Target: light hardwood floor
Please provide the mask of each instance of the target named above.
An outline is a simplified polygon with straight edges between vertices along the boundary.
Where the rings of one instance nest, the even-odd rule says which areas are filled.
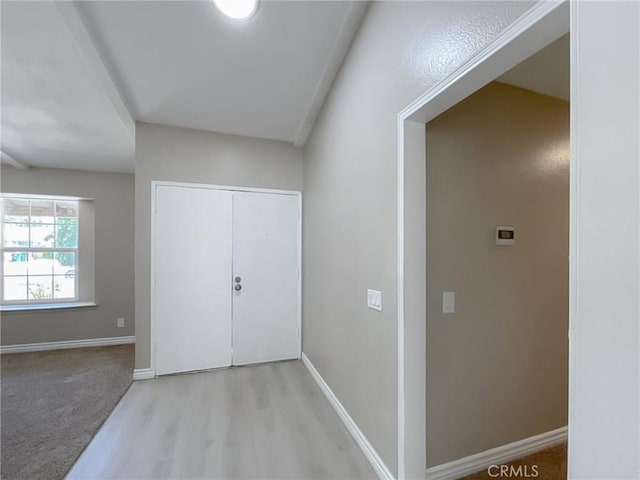
[[[376,475],[301,362],[292,361],[164,377],[134,383],[68,474],[67,479],[188,479],[203,478],[248,479],[375,479]]]

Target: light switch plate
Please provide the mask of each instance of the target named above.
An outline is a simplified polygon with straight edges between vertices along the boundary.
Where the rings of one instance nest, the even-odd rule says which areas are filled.
[[[382,295],[380,291],[368,289],[367,294],[368,308],[370,308],[378,311],[382,311]]]
[[[442,313],[446,314],[455,312],[455,292],[443,292],[442,301]]]

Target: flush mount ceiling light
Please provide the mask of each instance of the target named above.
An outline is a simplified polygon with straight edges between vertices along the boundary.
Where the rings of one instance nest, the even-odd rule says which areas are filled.
[[[219,11],[228,17],[234,20],[246,20],[255,14],[258,4],[258,0],[213,0],[213,2]]]

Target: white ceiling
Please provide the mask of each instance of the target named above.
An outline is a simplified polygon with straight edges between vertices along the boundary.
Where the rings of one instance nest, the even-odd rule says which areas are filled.
[[[107,94],[83,57],[60,11],[54,2],[16,2],[2,1],[1,48],[1,80],[2,84],[1,109],[1,151],[28,166],[115,171],[133,171],[134,139],[133,124],[125,125],[115,110]]]
[[[333,48],[346,37],[348,46],[364,14],[363,3],[358,6],[357,23],[352,20],[345,25],[354,6],[352,2],[318,1],[262,1],[254,18],[245,23],[230,22],[221,16],[210,1],[191,2],[100,1],[81,3],[81,10],[110,64],[112,72],[119,81],[136,120],[295,142],[314,99],[315,92],[332,59]],[[338,65],[347,51],[342,44]]]
[[[27,165],[110,171],[133,171],[134,143],[133,120],[294,142],[302,146],[365,13],[368,3],[355,1],[262,1],[255,16],[246,23],[230,22],[221,16],[210,1],[142,1],[30,2],[2,2],[2,151]]]
[[[566,34],[512,69],[502,76],[497,81],[527,89],[535,92],[569,101],[570,83],[570,47],[569,34]]]

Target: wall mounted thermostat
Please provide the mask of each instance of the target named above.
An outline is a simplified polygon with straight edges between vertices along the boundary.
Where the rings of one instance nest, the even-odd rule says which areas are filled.
[[[496,245],[501,246],[510,246],[514,245],[515,241],[515,228],[511,226],[496,226],[496,232],[495,237]]]

